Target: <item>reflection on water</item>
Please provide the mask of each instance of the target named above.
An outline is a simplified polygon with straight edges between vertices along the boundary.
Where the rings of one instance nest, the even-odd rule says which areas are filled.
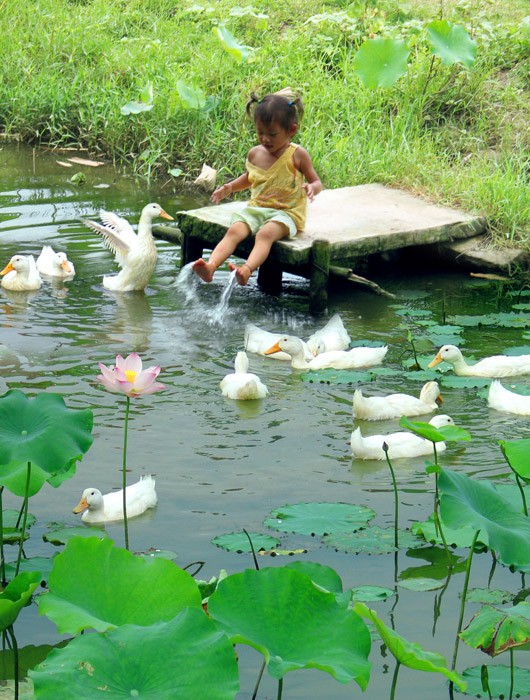
[[[65,251],[76,267],[76,278],[56,284],[46,281],[38,292],[16,294],[0,290],[0,393],[16,386],[32,396],[43,390],[62,393],[69,407],[93,409],[95,442],[79,464],[76,475],[56,490],[47,485],[31,500],[30,509],[38,517],[25,551],[49,557],[51,547],[40,540],[49,521],[79,524],[71,511],[85,487],[95,486],[105,493],[120,487],[124,412],[123,397],[105,391],[96,379],[99,361],[114,365],[115,355],[139,351],[146,366],[160,365],[165,392],[135,399],[131,404],[128,461],[130,482],[149,472],[155,476],[160,505],[147,518],[130,522],[130,541],[134,551],[155,547],[179,551],[179,564],[205,559],[204,578],[253,565],[249,558],[215,548],[210,541],[215,535],[238,530],[267,531],[261,523],[273,508],[303,501],[346,501],[375,508],[377,524],[386,527],[394,521],[391,477],[385,463],[367,463],[352,459],[348,442],[353,426],[351,408],[354,385],[305,382],[286,362],[250,355],[250,367],[269,388],[270,397],[260,402],[231,402],[222,396],[218,382],[233,369],[234,354],[243,347],[244,326],[249,321],[267,330],[288,332],[306,338],[328,319],[311,317],[307,311],[308,282],[286,275],[285,292],[279,299],[262,295],[253,279],[245,288],[234,283],[233,274],[221,269],[211,284],[202,283],[187,265],[175,280],[180,249],[158,240],[159,257],[153,278],[145,292],[115,293],[102,289],[101,278],[116,268],[112,254],[78,221],[104,207],[134,221],[145,202],[158,201],[170,214],[205,203],[151,189],[105,166],[87,173],[87,185],[76,189],[52,154],[37,153],[34,173],[31,152],[4,147],[0,152],[5,191],[0,194],[0,233],[2,259],[6,262],[15,253],[38,254],[44,242]],[[424,382],[402,377],[402,360],[412,355],[400,308],[429,311],[440,321],[442,313],[481,313],[496,310],[497,292],[484,281],[468,281],[462,274],[423,277],[391,276],[376,280],[398,296],[396,301],[345,288],[331,294],[329,311],[340,313],[354,342],[358,340],[385,341],[390,347],[385,365],[399,372],[358,386],[367,395],[401,391],[416,395]],[[440,458],[442,465],[488,478],[507,473],[497,440],[529,437],[530,425],[527,418],[501,414],[487,408],[485,391],[445,387],[443,411],[472,433],[473,442],[450,444]],[[461,577],[455,574],[445,595],[446,616],[442,616],[432,639],[432,596],[401,590],[398,603],[378,604],[378,612],[385,617],[393,604],[396,630],[423,645],[451,657]],[[337,568],[346,587],[374,584],[395,588],[394,572],[386,557],[343,555],[323,546],[318,538],[281,534],[282,547],[308,549],[307,558]],[[425,475],[425,460],[420,458],[395,464],[400,493],[400,521],[403,527],[430,515],[434,477]],[[315,671],[287,674],[286,697],[352,699],[352,690]],[[477,358],[525,344],[519,329],[464,329],[465,348]],[[34,606],[23,611],[18,644],[50,643],[56,632],[35,616]],[[445,699],[440,680],[427,673],[418,692],[403,668],[399,683],[408,700]],[[366,697],[384,700],[390,687],[388,663],[374,648],[375,669]],[[240,649],[243,687],[252,688],[261,662]],[[474,559],[471,586],[484,586],[490,562],[487,555]],[[359,422],[363,435],[397,430],[397,421]],[[478,653],[461,648],[459,666],[482,664]],[[517,586],[499,565],[493,584],[498,588]],[[107,531],[119,546],[124,542],[121,524],[108,524]],[[275,696],[275,683],[264,679],[260,697]],[[5,507],[20,507],[19,499],[4,494]],[[262,565],[280,566],[282,557],[264,560]],[[408,555],[403,552],[398,566],[406,568]],[[107,189],[96,188],[102,181],[112,185]]]

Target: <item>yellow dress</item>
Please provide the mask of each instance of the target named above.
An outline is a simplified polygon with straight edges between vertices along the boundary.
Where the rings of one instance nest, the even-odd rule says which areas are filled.
[[[306,192],[302,188],[304,177],[302,173],[294,167],[293,156],[299,145],[291,143],[285,151],[272,166],[265,170],[254,165],[247,159],[246,166],[251,186],[251,198],[248,206],[272,209],[286,213],[292,218],[298,231],[303,230],[306,220],[307,198]]]

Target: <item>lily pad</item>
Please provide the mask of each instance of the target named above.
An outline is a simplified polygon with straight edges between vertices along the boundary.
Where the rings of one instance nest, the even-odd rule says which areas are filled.
[[[479,649],[493,657],[507,650],[526,645],[530,642],[530,603],[522,602],[513,607],[500,609],[487,605],[482,607],[459,636],[469,646]]]
[[[394,528],[382,528],[375,526],[354,532],[340,532],[324,536],[323,541],[326,545],[340,551],[370,554],[384,554],[396,551],[394,535]],[[414,536],[409,530],[398,530],[398,540],[400,549],[404,549],[418,547],[424,544],[423,540]]]
[[[244,532],[235,532],[218,536],[212,539],[212,544],[232,552],[247,553],[252,551],[251,545],[247,536]],[[257,552],[263,549],[272,549],[280,545],[280,541],[272,536],[256,533],[248,533],[251,539],[255,551]]]
[[[488,680],[492,698],[508,698],[511,681],[510,676],[511,672],[509,666],[499,665],[488,665]],[[467,687],[464,694],[470,696],[474,696],[486,698],[487,694],[482,687],[482,666],[476,666],[465,669],[462,674],[462,678],[467,682]],[[514,667],[514,697],[527,697],[530,692],[530,670],[517,667]]]
[[[371,509],[364,506],[342,503],[313,502],[291,505],[287,504],[270,512],[272,517],[265,519],[264,525],[270,528],[286,532],[291,532],[308,535],[322,535],[335,532],[354,531],[366,525],[367,522],[375,516],[375,512]]]
[[[109,537],[105,531],[95,527],[72,527],[70,528],[63,528],[51,531],[43,534],[43,540],[57,546],[66,544],[70,539],[79,537],[86,538],[96,537],[102,539]]]
[[[470,602],[495,605],[504,604],[512,601],[514,597],[513,593],[508,591],[473,588],[468,590],[466,596],[466,602]]]
[[[79,700],[81,687],[83,697],[92,699],[121,700],[127,696],[155,700],[198,700],[232,700],[239,689],[237,661],[231,644],[202,610],[186,608],[172,619],[146,627],[128,624],[103,634],[84,635],[73,640],[63,649],[53,651],[43,663],[30,673],[37,700]]]
[[[471,316],[457,315],[448,317],[448,321],[454,324],[469,327],[492,326],[497,326],[519,328],[523,328],[530,327],[530,314],[524,314],[509,312],[494,313],[476,316]]]
[[[471,389],[489,387],[491,380],[490,378],[464,376],[448,375],[441,375],[438,379],[439,383],[442,387],[453,388],[466,388]]]
[[[351,589],[351,597],[353,602],[370,602],[383,601],[392,596],[395,595],[395,591],[391,589],[379,586],[373,586],[367,585],[365,586],[359,586]]]
[[[337,370],[330,368],[319,370],[312,370],[306,373],[300,374],[302,381],[312,383],[316,382],[330,384],[353,384],[370,382],[374,381],[379,376],[396,376],[402,374],[396,370],[388,367],[374,367],[367,370]]]
[[[56,623],[59,633],[78,634],[81,630],[91,628],[101,631],[129,623],[148,626],[159,620],[165,621],[171,619],[185,606],[200,607],[201,598],[198,586],[188,573],[178,568],[173,562],[160,558],[146,559],[138,557],[125,550],[114,547],[111,540],[91,537],[71,539],[62,553],[55,558],[53,568],[49,578],[49,592],[39,598],[39,612],[45,614]]]
[[[37,572],[41,575],[41,579],[47,581],[52,568],[55,555],[49,558],[43,557],[22,558],[20,562],[19,572],[27,571],[28,572]],[[12,562],[5,565],[6,576],[8,579],[13,578],[16,570],[16,562]]]
[[[338,604],[334,595],[316,588],[311,579],[300,572],[285,567],[264,569],[260,571],[248,570],[225,578],[210,598],[208,609],[211,616],[228,635],[232,643],[246,643],[263,654],[270,674],[280,680],[288,671],[305,668],[315,668],[328,672],[342,684],[354,679],[364,691],[368,683],[370,665],[368,658],[371,644],[368,629],[358,615]]]
[[[438,580],[433,579],[429,578],[418,578],[420,577],[401,581],[398,584],[399,587],[409,590],[414,591],[429,591],[436,590],[443,587],[444,583]]]

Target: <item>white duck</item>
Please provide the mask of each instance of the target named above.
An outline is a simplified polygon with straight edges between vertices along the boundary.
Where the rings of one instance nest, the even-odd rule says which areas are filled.
[[[244,338],[245,348],[246,351],[264,356],[266,351],[274,344],[280,340],[285,335],[280,333],[274,333],[264,330],[253,324],[247,324],[245,328]],[[307,361],[313,359],[314,355],[309,349],[305,341],[299,339],[304,349],[304,356]],[[273,355],[274,359],[290,361],[292,356],[284,352],[278,352]]]
[[[311,335],[307,341],[308,349],[315,355],[324,352],[339,350],[346,350],[350,345],[351,339],[345,328],[342,320],[339,314],[335,314],[324,327]]]
[[[45,245],[36,261],[36,266],[39,273],[52,277],[64,279],[69,278],[73,278],[75,274],[75,268],[72,262],[68,260],[66,253],[62,252],[55,252],[51,246]]]
[[[77,514],[83,511],[82,520],[89,523],[102,522],[109,522],[123,519],[123,490],[114,492],[104,495],[97,488],[88,488],[83,491],[81,500],[72,512]],[[155,481],[151,475],[147,475],[140,478],[138,482],[125,488],[126,498],[127,517],[134,517],[157,505],[157,495],[155,489]]]
[[[455,375],[462,376],[491,377],[493,378],[512,376],[530,373],[530,355],[511,356],[501,355],[493,356],[485,358],[470,366],[466,362],[459,348],[453,345],[444,345],[440,349],[435,357],[428,365],[429,368],[433,367],[444,361],[446,361],[453,365]]]
[[[267,387],[263,384],[258,376],[248,372],[249,362],[248,357],[245,352],[241,351],[237,353],[234,364],[235,373],[227,374],[220,383],[220,387],[224,396],[231,399],[238,400],[246,400],[261,399],[265,397],[269,394]]]
[[[125,292],[130,291],[143,290],[148,284],[154,269],[157,257],[157,250],[152,234],[152,223],[154,218],[161,217],[170,220],[174,219],[157,204],[149,203],[142,210],[138,226],[138,235],[126,219],[120,217],[113,213],[102,210],[99,212],[103,225],[90,220],[81,220],[88,226],[100,234],[108,248],[114,253],[116,260],[122,269],[118,275],[103,277],[103,286],[109,290]]]
[[[351,448],[354,457],[365,460],[385,460],[386,456],[382,446],[385,442],[389,448],[388,453],[389,459],[408,458],[433,454],[433,445],[431,441],[420,437],[413,433],[404,431],[383,435],[362,436],[360,426],[351,433]],[[454,421],[449,416],[442,414],[434,417],[428,422],[436,428],[440,428],[447,425],[454,425]],[[445,442],[436,442],[437,453],[446,449]]]
[[[388,350],[388,346],[375,348],[355,347],[348,351],[333,351],[320,353],[309,361],[304,358],[302,342],[294,336],[283,336],[276,344],[266,350],[264,354],[268,355],[283,351],[291,355],[291,364],[294,369],[307,369],[316,370],[328,368],[341,369],[352,369],[372,366],[382,362]]]
[[[518,394],[503,387],[499,380],[494,380],[490,386],[488,397],[488,406],[502,412],[506,412],[521,415],[530,415],[530,396]]]
[[[403,393],[396,393],[380,397],[364,397],[361,390],[355,390],[353,397],[353,416],[358,419],[371,420],[382,420],[404,416],[411,417],[432,412],[438,408],[437,401],[442,402],[438,383],[434,381],[429,381],[422,388],[419,398]]]
[[[25,291],[36,290],[40,288],[42,284],[42,280],[36,267],[34,256],[15,255],[0,273],[3,276],[1,286],[7,290],[16,291]]]

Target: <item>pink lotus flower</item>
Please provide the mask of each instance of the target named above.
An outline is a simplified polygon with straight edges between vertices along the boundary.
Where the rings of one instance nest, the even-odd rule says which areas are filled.
[[[97,379],[110,391],[123,393],[130,397],[152,394],[167,387],[163,384],[155,381],[161,369],[160,366],[152,367],[142,370],[142,361],[140,357],[137,353],[133,352],[125,360],[121,355],[117,355],[116,360],[116,366],[109,367],[98,361],[102,374],[97,375]]]

